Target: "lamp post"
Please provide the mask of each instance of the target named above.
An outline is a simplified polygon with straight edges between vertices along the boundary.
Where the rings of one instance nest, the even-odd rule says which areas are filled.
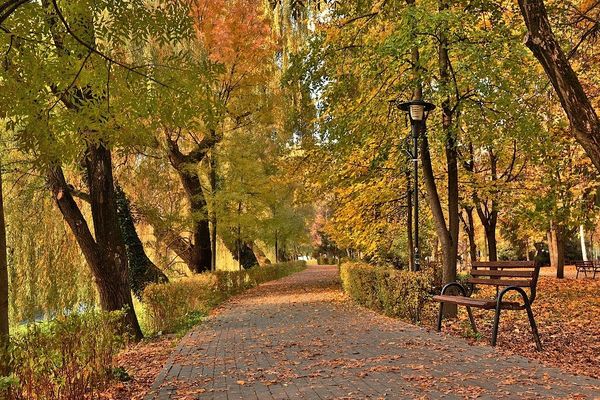
[[[413,195],[414,213],[414,256],[413,265],[415,271],[420,271],[419,236],[419,212],[418,189],[418,142],[420,132],[424,133],[426,128],[426,121],[430,111],[435,109],[435,105],[419,100],[414,100],[398,104],[399,109],[407,113],[411,123],[412,136],[413,140],[413,151],[411,155],[414,167],[414,191]]]

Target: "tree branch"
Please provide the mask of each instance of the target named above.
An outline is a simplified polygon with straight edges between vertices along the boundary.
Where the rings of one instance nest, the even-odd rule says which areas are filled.
[[[174,88],[162,82],[127,65],[114,59],[107,55],[97,49],[94,45],[87,43],[76,35],[71,28],[62,13],[59,8],[56,0],[51,0],[52,4],[57,16],[65,28],[68,34],[76,40],[80,44],[86,48],[91,52],[101,57],[107,61],[111,63],[119,66],[135,74],[151,81],[163,87],[178,91]]]

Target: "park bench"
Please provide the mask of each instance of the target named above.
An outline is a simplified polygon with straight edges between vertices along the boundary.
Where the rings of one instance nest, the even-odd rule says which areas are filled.
[[[578,277],[580,272],[584,273],[585,277],[587,278],[587,272],[593,273],[593,277],[595,280],[596,273],[600,273],[600,261],[576,261],[574,262],[577,272],[576,276],[576,280]]]
[[[491,341],[492,346],[496,345],[501,310],[526,310],[538,352],[542,350],[541,343],[531,307],[536,295],[536,287],[539,275],[540,265],[533,261],[495,261],[493,262],[472,262],[471,277],[465,281],[471,285],[488,285],[496,287],[496,298],[484,299],[470,297],[464,285],[459,282],[452,282],[445,285],[442,289],[441,294],[433,297],[435,301],[440,302],[440,306],[437,324],[437,331],[440,332],[444,310],[444,304],[454,304],[466,307],[470,322],[474,332],[478,332],[471,309],[472,307],[495,311],[495,315]],[[504,296],[511,292],[515,292],[519,294],[522,300],[522,304],[517,301],[506,301]],[[458,289],[460,295],[447,294],[448,290],[454,288]],[[529,288],[529,295],[524,289]],[[499,287],[504,288],[499,291]]]

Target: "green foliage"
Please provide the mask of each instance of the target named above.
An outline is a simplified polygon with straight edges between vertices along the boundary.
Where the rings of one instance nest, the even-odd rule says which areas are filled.
[[[424,271],[420,272],[414,272],[406,270],[400,270],[384,267],[380,267],[358,262],[349,262],[341,265],[340,270],[340,275],[344,291],[356,302],[367,307],[384,313],[389,316],[397,317],[414,322],[420,321],[421,314],[432,289],[433,281],[432,274]]]
[[[11,185],[25,184],[22,188],[6,197],[7,238],[9,243],[10,321],[13,327],[24,321],[32,321],[37,318],[46,317],[50,318],[83,305],[91,306],[96,304],[96,294],[90,272],[76,242],[57,209],[53,207],[51,199],[37,189],[44,182],[39,179],[24,180],[11,176],[7,183]]]
[[[132,378],[126,370],[122,367],[115,367],[114,369],[113,367],[111,374],[113,378],[121,382],[126,382],[131,381]]]
[[[301,270],[305,268],[305,262],[298,261],[268,265],[261,267],[257,266],[244,271],[219,271],[212,273],[206,273],[180,279],[163,284],[151,284],[145,288],[142,298],[148,317],[149,330],[154,333],[165,333],[185,330],[198,321],[200,316],[205,315],[214,307],[228,297],[265,282],[281,278]]]
[[[86,313],[66,315],[46,323],[29,325],[24,332],[16,334],[11,338],[10,354],[12,361],[13,377],[4,378],[3,382],[10,385],[7,397],[12,400],[80,400],[102,387],[112,376],[113,364],[113,355],[123,346],[124,338],[118,334],[123,316],[122,312],[111,312],[90,311]]]
[[[139,298],[145,286],[151,283],[162,283],[169,280],[166,276],[148,257],[136,231],[130,203],[123,190],[118,184],[115,188],[115,198],[119,223],[126,249],[129,271],[129,279],[132,292]]]

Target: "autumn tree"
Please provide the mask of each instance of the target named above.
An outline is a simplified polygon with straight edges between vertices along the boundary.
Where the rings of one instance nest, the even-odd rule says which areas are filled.
[[[4,31],[10,34],[2,36],[8,50],[4,72],[2,104],[19,147],[34,158],[38,171],[45,175],[56,204],[73,233],[95,278],[102,308],[106,310],[125,310],[126,327],[134,337],[141,338],[141,332],[133,308],[129,282],[126,251],[118,221],[115,196],[113,169],[113,148],[144,142],[140,135],[127,130],[125,121],[147,115],[147,110],[139,110],[137,102],[140,95],[147,94],[148,82],[163,85],[150,76],[146,70],[130,67],[137,53],[131,51],[145,40],[165,40],[164,29],[171,29],[171,38],[189,33],[178,12],[169,15],[167,9],[149,9],[143,3],[131,7],[113,3],[88,3],[66,4],[54,0],[38,3],[18,2],[2,19]],[[75,199],[78,189],[68,181],[72,171],[82,173],[92,221],[88,223],[84,207]],[[166,25],[149,24],[158,15],[164,16]]]
[[[260,114],[269,108],[269,73],[273,72],[274,48],[270,38],[270,25],[262,15],[262,3],[258,1],[240,0],[235,2],[213,1],[201,1],[194,4],[192,15],[196,30],[195,40],[187,44],[187,50],[196,54],[199,60],[193,70],[198,75],[188,77],[188,90],[195,102],[176,103],[170,94],[161,99],[160,127],[168,160],[178,175],[187,197],[190,211],[192,231],[189,237],[155,223],[155,230],[158,236],[169,245],[194,273],[210,270],[215,243],[211,244],[210,210],[209,197],[215,190],[209,186],[218,179],[210,178],[212,165],[225,165],[227,161],[218,160],[219,144],[229,135],[235,135],[239,128],[260,124]]]
[[[544,0],[519,0],[519,4],[528,32],[524,39],[526,45],[540,63],[553,86],[570,123],[574,137],[585,150],[597,169],[600,169],[600,120],[593,105],[583,87],[577,73],[573,68],[568,55],[553,32]],[[584,29],[578,46],[586,40],[593,40],[598,28],[599,19],[593,10],[599,6],[593,2],[582,2],[582,15],[589,13],[589,17],[585,19]]]

